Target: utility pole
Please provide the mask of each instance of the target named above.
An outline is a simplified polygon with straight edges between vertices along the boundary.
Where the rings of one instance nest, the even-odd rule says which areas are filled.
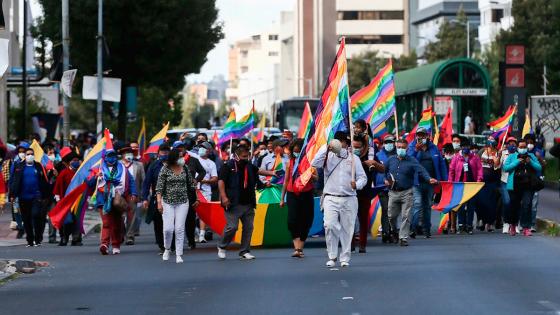
[[[470,21],[468,20],[466,21],[467,39],[467,58],[470,58]]]
[[[102,119],[103,107],[103,102],[102,98],[103,94],[103,33],[103,0],[98,0],[98,25],[97,48],[97,106],[96,110],[97,122],[97,126],[96,130],[98,139],[102,138],[103,132],[103,124]]]
[[[22,52],[22,90],[21,103],[23,114],[23,119],[22,123],[23,133],[22,135],[24,138],[27,137],[27,121],[28,117],[27,112],[28,114],[27,103],[27,64],[26,60],[27,44],[27,21],[28,17],[27,14],[27,10],[28,0],[23,0],[23,37],[22,43],[23,41]]]
[[[543,95],[547,96],[547,87],[548,83],[547,76],[547,68],[546,64],[544,64],[543,69]]]
[[[63,52],[63,72],[69,70],[69,46],[70,42],[69,35],[69,0],[62,0],[62,30]],[[63,100],[63,138],[65,146],[69,146],[70,126],[69,103],[69,99],[66,93],[62,92]]]

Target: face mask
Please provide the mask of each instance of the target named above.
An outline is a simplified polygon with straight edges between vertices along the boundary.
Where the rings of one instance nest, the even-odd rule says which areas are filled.
[[[360,156],[361,152],[361,149],[353,149],[353,153],[358,156]]]
[[[109,156],[111,157],[106,157],[105,160],[108,165],[112,165],[116,164],[117,160],[117,157],[115,156]]]
[[[160,155],[159,158],[161,161],[167,161],[168,155]]]
[[[528,151],[529,149],[530,151],[534,149],[534,144],[527,144]]]
[[[468,148],[463,148],[461,151],[463,155],[468,155],[470,153],[470,149]]]
[[[451,155],[445,155],[445,159],[449,161],[450,160],[451,160],[453,156]]]
[[[70,164],[70,166],[74,169],[78,169],[80,165],[80,162],[78,161],[72,161]]]
[[[489,140],[486,142],[487,146],[491,146],[492,147],[496,146],[496,141],[494,140]]]
[[[207,149],[205,148],[199,148],[198,154],[202,157],[205,157],[207,153]]]
[[[402,148],[398,148],[397,147],[396,152],[399,157],[405,157],[406,155],[406,149]]]
[[[125,158],[128,162],[132,162],[134,158],[134,155],[131,153],[127,153],[126,155],[125,153]]]
[[[49,155],[47,156],[50,161],[55,161],[56,158],[55,155]]]
[[[18,153],[18,156],[21,161],[24,161],[26,157],[25,153]]]
[[[385,144],[384,145],[384,149],[389,152],[393,151],[394,149],[394,143],[387,143]]]
[[[300,154],[299,152],[294,152],[293,155],[295,158],[299,158]]]
[[[510,153],[514,153],[516,150],[516,146],[514,145],[509,145],[507,148],[508,152]]]
[[[33,164],[33,163],[35,159],[34,160],[34,155],[27,155],[25,158],[26,163],[29,164]]]
[[[460,143],[457,143],[453,142],[452,145],[454,150],[456,150],[460,149]]]
[[[283,156],[284,159],[289,159],[290,157],[290,155],[286,153],[284,153]]]
[[[182,166],[186,165],[185,164],[185,160],[183,158],[179,158],[177,161],[177,165]]]
[[[247,165],[248,161],[249,160],[244,159],[240,159],[239,161],[238,159],[238,162],[240,166],[244,166]]]
[[[418,138],[418,142],[422,144],[426,144],[427,143],[427,139],[425,138]]]
[[[266,150],[262,150],[259,152],[259,156],[263,157],[263,156],[267,155],[268,151]]]
[[[517,152],[520,154],[526,154],[527,152],[527,148],[517,148]]]
[[[348,150],[346,148],[342,148],[340,152],[336,155],[340,158],[344,158],[343,159],[347,157],[348,155]]]

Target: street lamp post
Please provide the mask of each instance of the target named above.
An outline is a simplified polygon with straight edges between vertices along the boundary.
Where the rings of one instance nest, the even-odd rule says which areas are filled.
[[[103,55],[102,57],[103,49],[103,0],[99,0],[98,5],[98,25],[97,48],[97,105],[96,110],[97,122],[97,126],[96,130],[98,139],[102,137],[103,129],[102,131],[103,125],[102,119],[103,107],[102,93],[103,85]]]
[[[62,0],[62,29],[63,51],[63,72],[69,70],[69,45],[70,41],[69,36],[69,0]],[[69,116],[69,99],[65,92],[62,93],[63,99],[63,135],[64,145],[69,146],[70,125]]]

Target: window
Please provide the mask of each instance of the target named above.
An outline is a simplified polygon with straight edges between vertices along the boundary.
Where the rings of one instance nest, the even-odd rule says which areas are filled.
[[[268,56],[277,56],[280,54],[276,51],[270,51],[269,53],[268,51]]]
[[[240,53],[242,57],[247,57],[248,55],[248,51],[246,50],[242,50]]]
[[[275,34],[273,35],[274,34],[270,34],[268,37],[269,41],[277,41],[279,36]]]
[[[246,66],[242,66],[241,69],[241,73],[245,73],[248,72],[248,67]]]
[[[403,20],[404,16],[403,11],[338,11],[338,20]]]
[[[491,22],[495,22],[494,23],[500,22],[501,18],[503,18],[504,14],[504,10],[502,9],[492,9],[492,18]]]
[[[253,35],[252,38],[253,41],[260,41],[261,38],[260,35]]]
[[[346,44],[402,44],[402,35],[363,35],[361,36],[346,36]]]

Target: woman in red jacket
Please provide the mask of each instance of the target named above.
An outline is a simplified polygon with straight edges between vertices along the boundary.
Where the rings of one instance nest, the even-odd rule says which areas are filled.
[[[65,167],[60,172],[54,184],[53,194],[56,202],[58,202],[66,195],[66,191],[73,177],[80,166],[80,158],[74,153],[72,152],[65,155],[62,160]],[[61,238],[58,246],[66,246],[70,235],[72,235],[72,246],[82,246],[80,226],[72,220],[67,224],[65,219],[65,223],[60,230]],[[69,215],[69,217],[73,219],[73,216]]]
[[[481,161],[479,157],[471,148],[471,144],[469,140],[465,138],[462,138],[461,145],[461,151],[454,155],[449,166],[448,180],[455,182],[483,182],[483,171]],[[469,234],[473,234],[473,223],[476,200],[477,197],[473,198],[459,209],[458,219],[459,227],[458,233],[465,232]]]

